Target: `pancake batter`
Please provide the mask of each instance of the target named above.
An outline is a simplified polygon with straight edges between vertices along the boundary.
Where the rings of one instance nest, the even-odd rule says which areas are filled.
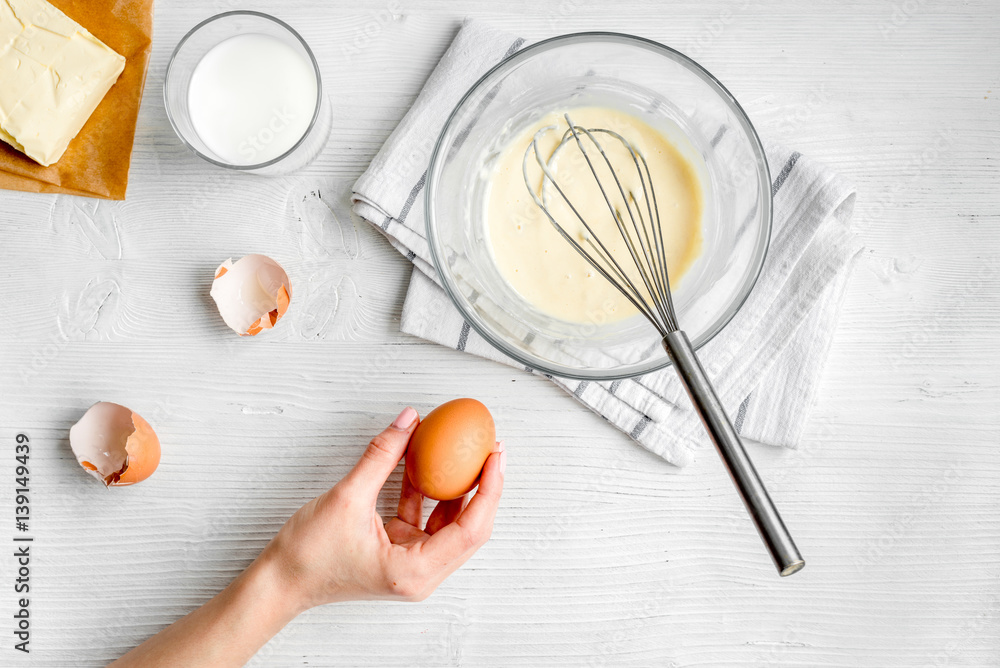
[[[671,284],[674,288],[701,252],[702,189],[695,170],[688,160],[659,132],[636,117],[612,108],[585,107],[550,113],[516,137],[503,150],[494,168],[486,200],[486,217],[493,254],[500,273],[523,298],[548,315],[571,322],[598,323],[618,321],[637,314],[637,309],[564,239],[530,197],[521,168],[525,152],[538,130],[550,125],[559,128],[539,136],[540,155],[548,161],[551,172],[597,236],[607,247],[620,265],[634,272],[634,266],[608,207],[583,156],[574,141],[553,153],[567,127],[563,115],[568,111],[574,124],[590,128],[607,128],[620,134],[646,158],[655,190]],[[620,142],[600,133],[596,137],[604,147],[626,191],[641,199],[642,187],[630,154]],[[586,230],[550,185],[542,197],[558,222],[582,244]],[[596,149],[585,139],[583,145],[598,171],[602,183],[614,185],[614,180]],[[543,177],[532,152],[529,156],[529,175],[540,190]],[[611,200],[628,224],[624,202],[618,193]]]

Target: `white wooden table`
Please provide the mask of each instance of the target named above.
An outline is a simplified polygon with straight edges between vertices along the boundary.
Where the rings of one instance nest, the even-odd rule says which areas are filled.
[[[509,451],[506,488],[492,541],[423,604],[360,603],[315,609],[294,622],[253,660],[261,666],[582,666],[1000,666],[1000,115],[1000,8],[996,1],[953,3],[931,1],[781,3],[528,1],[500,3],[178,0],[158,3],[154,53],[140,119],[128,198],[123,204],[0,192],[0,508],[0,665],[11,666],[103,665],[207,599],[244,568],[291,512],[347,472],[367,440],[409,402],[423,412],[455,396],[477,396],[493,409]],[[810,565],[800,575],[777,578],[716,456],[707,447],[694,465],[679,471],[647,453],[544,380],[402,335],[397,323],[410,267],[377,233],[349,219],[348,189],[401,117],[466,15],[482,16],[531,38],[594,28],[631,32],[677,47],[700,60],[740,98],[761,134],[831,163],[859,186],[855,219],[868,247],[853,280],[811,425],[797,452],[756,447],[752,453]],[[235,7],[272,11],[301,31],[318,53],[334,111],[334,131],[323,156],[295,178],[269,180],[227,173],[198,161],[174,138],[159,93],[169,52],[187,29],[206,16]],[[105,491],[79,469],[68,447],[67,429],[96,400],[118,401],[153,423],[165,447],[159,472],[138,487]],[[207,295],[213,269],[225,258],[261,251],[282,261],[294,280],[295,298],[286,321],[268,336],[243,341],[226,329]],[[32,438],[31,655],[13,652],[14,437],[20,431]]]

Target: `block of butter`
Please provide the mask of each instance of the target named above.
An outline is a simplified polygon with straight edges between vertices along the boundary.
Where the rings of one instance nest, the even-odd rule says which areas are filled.
[[[0,0],[0,139],[46,167],[60,159],[70,142],[80,131],[124,69],[126,60],[45,0]]]

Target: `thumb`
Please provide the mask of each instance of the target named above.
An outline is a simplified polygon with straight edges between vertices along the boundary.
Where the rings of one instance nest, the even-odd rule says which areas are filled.
[[[405,453],[409,440],[419,421],[419,416],[413,408],[407,406],[389,427],[372,439],[355,466],[343,480],[344,484],[353,489],[354,493],[364,495],[374,501],[382,487]]]

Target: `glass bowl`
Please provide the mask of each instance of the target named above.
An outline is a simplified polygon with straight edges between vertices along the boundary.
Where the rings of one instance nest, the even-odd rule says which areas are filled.
[[[265,175],[277,175],[288,174],[308,164],[320,153],[328,138],[331,126],[330,112],[324,96],[319,65],[311,49],[302,37],[290,26],[279,19],[260,12],[239,10],[222,13],[204,20],[189,31],[177,45],[168,63],[165,75],[163,93],[167,117],[178,138],[196,155],[212,164],[229,169]],[[192,121],[189,103],[189,95],[192,77],[198,65],[207,53],[227,39],[245,34],[260,34],[278,39],[299,54],[311,66],[314,73],[317,92],[315,107],[306,130],[296,143],[279,156],[255,164],[237,164],[227,160],[211,149],[199,135]],[[264,141],[273,128],[261,127]]]
[[[560,36],[526,47],[489,70],[463,97],[446,122],[431,157],[426,180],[425,210],[429,245],[440,279],[451,299],[470,325],[495,347],[531,369],[563,377],[600,380],[638,376],[670,365],[660,343],[660,335],[641,315],[611,323],[597,313],[586,323],[563,321],[540,311],[518,294],[502,276],[493,257],[485,215],[492,166],[506,143],[549,112],[593,105],[608,106],[630,113],[663,132],[700,173],[703,191],[702,252],[673,292],[679,322],[698,349],[723,329],[746,300],[760,272],[770,239],[772,208],[768,165],[760,140],[742,108],[722,84],[693,60],[659,43],[624,34],[593,32]]]

